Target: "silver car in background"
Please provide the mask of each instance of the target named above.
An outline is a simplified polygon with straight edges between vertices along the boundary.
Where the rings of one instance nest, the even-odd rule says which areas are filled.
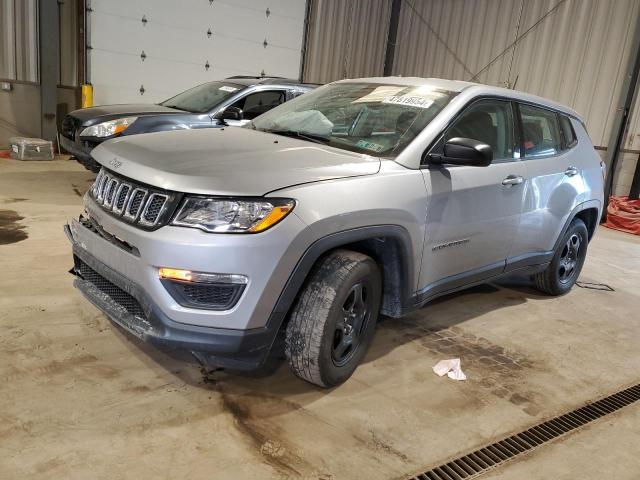
[[[92,154],[103,167],[85,199],[85,212],[66,227],[73,249],[77,288],[115,322],[143,340],[191,350],[203,363],[237,369],[254,369],[282,347],[295,374],[325,388],[345,382],[363,359],[380,314],[398,318],[437,297],[508,274],[534,276],[537,288],[551,295],[565,294],[577,280],[603,207],[603,168],[579,116],[569,108],[529,94],[464,82],[396,77],[346,80],[327,85],[268,111],[244,128],[145,134],[117,139],[97,147]]]

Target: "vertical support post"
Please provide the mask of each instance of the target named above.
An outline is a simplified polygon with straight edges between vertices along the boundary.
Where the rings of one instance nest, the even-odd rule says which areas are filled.
[[[611,196],[616,169],[625,133],[629,120],[629,113],[634,100],[637,89],[640,70],[640,15],[636,20],[634,35],[631,43],[630,54],[619,100],[617,106],[616,115],[607,147],[606,163],[607,169],[607,181],[605,187],[604,198],[605,202],[601,222],[605,222],[607,217],[607,208],[610,195]]]
[[[397,36],[401,7],[401,0],[393,0],[392,2],[386,49],[383,73],[384,76],[391,76],[392,74]]]
[[[91,0],[81,0],[85,2],[85,38],[84,36],[85,67],[84,84],[92,84],[91,73],[92,72],[91,65],[91,54],[92,48],[91,25],[91,15],[92,11]]]
[[[305,16],[303,30],[302,49],[301,54],[300,67],[300,71],[299,78],[300,82],[305,82],[304,74],[305,76],[305,66],[307,54],[309,32],[311,20],[311,4],[312,0],[306,0],[305,11]]]
[[[57,104],[57,88],[59,76],[59,9],[58,2],[49,0],[39,0],[38,7],[39,51],[41,112],[41,134],[43,139],[55,141],[57,136],[56,116]]]
[[[82,94],[81,87],[86,81],[86,73],[85,69],[86,57],[86,32],[85,27],[86,19],[85,4],[84,0],[77,0],[76,5],[77,31],[76,29],[76,45],[77,59],[76,82],[77,89],[76,98],[76,104],[79,106],[82,102]]]

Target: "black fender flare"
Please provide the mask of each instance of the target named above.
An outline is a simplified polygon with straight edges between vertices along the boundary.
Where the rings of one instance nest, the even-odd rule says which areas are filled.
[[[581,211],[593,208],[597,208],[599,214],[597,220],[598,223],[602,214],[602,206],[599,200],[588,200],[579,204],[573,208],[566,221],[555,243],[553,248],[551,258],[560,245],[561,241],[569,227],[571,223]]]
[[[412,267],[410,261],[413,255],[412,242],[408,231],[400,225],[377,225],[355,228],[330,234],[317,240],[310,245],[298,261],[287,281],[267,321],[266,328],[274,333],[274,339],[312,268],[321,256],[336,248],[361,241],[379,238],[393,238],[400,244],[402,261],[401,286],[402,297],[401,302],[403,306],[407,305],[410,301],[414,283]]]

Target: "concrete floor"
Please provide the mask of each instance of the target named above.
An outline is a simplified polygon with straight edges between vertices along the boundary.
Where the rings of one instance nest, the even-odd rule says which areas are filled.
[[[0,478],[78,479],[159,478],[356,478],[383,479],[398,478],[427,469],[462,453],[639,381],[640,361],[640,238],[600,228],[591,246],[581,280],[610,284],[615,293],[577,288],[563,298],[544,298],[522,281],[505,281],[444,298],[401,320],[382,320],[368,358],[348,383],[330,391],[320,390],[293,377],[284,364],[273,375],[257,378],[221,373],[203,375],[197,366],[140,344],[114,326],[72,288],[70,249],[61,225],[81,211],[81,197],[93,177],[73,161],[27,163],[0,159],[0,454]],[[640,405],[633,405],[484,476],[497,479],[600,478],[637,479],[640,475]],[[468,380],[462,383],[435,376],[430,369],[438,360],[460,355]]]

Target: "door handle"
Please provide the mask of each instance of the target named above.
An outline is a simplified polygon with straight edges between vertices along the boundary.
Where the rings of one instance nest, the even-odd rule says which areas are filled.
[[[565,175],[571,177],[579,173],[577,168],[573,166],[569,166],[565,171]]]
[[[523,183],[524,179],[522,176],[516,175],[509,175],[502,181],[502,185],[509,186],[518,185]]]

